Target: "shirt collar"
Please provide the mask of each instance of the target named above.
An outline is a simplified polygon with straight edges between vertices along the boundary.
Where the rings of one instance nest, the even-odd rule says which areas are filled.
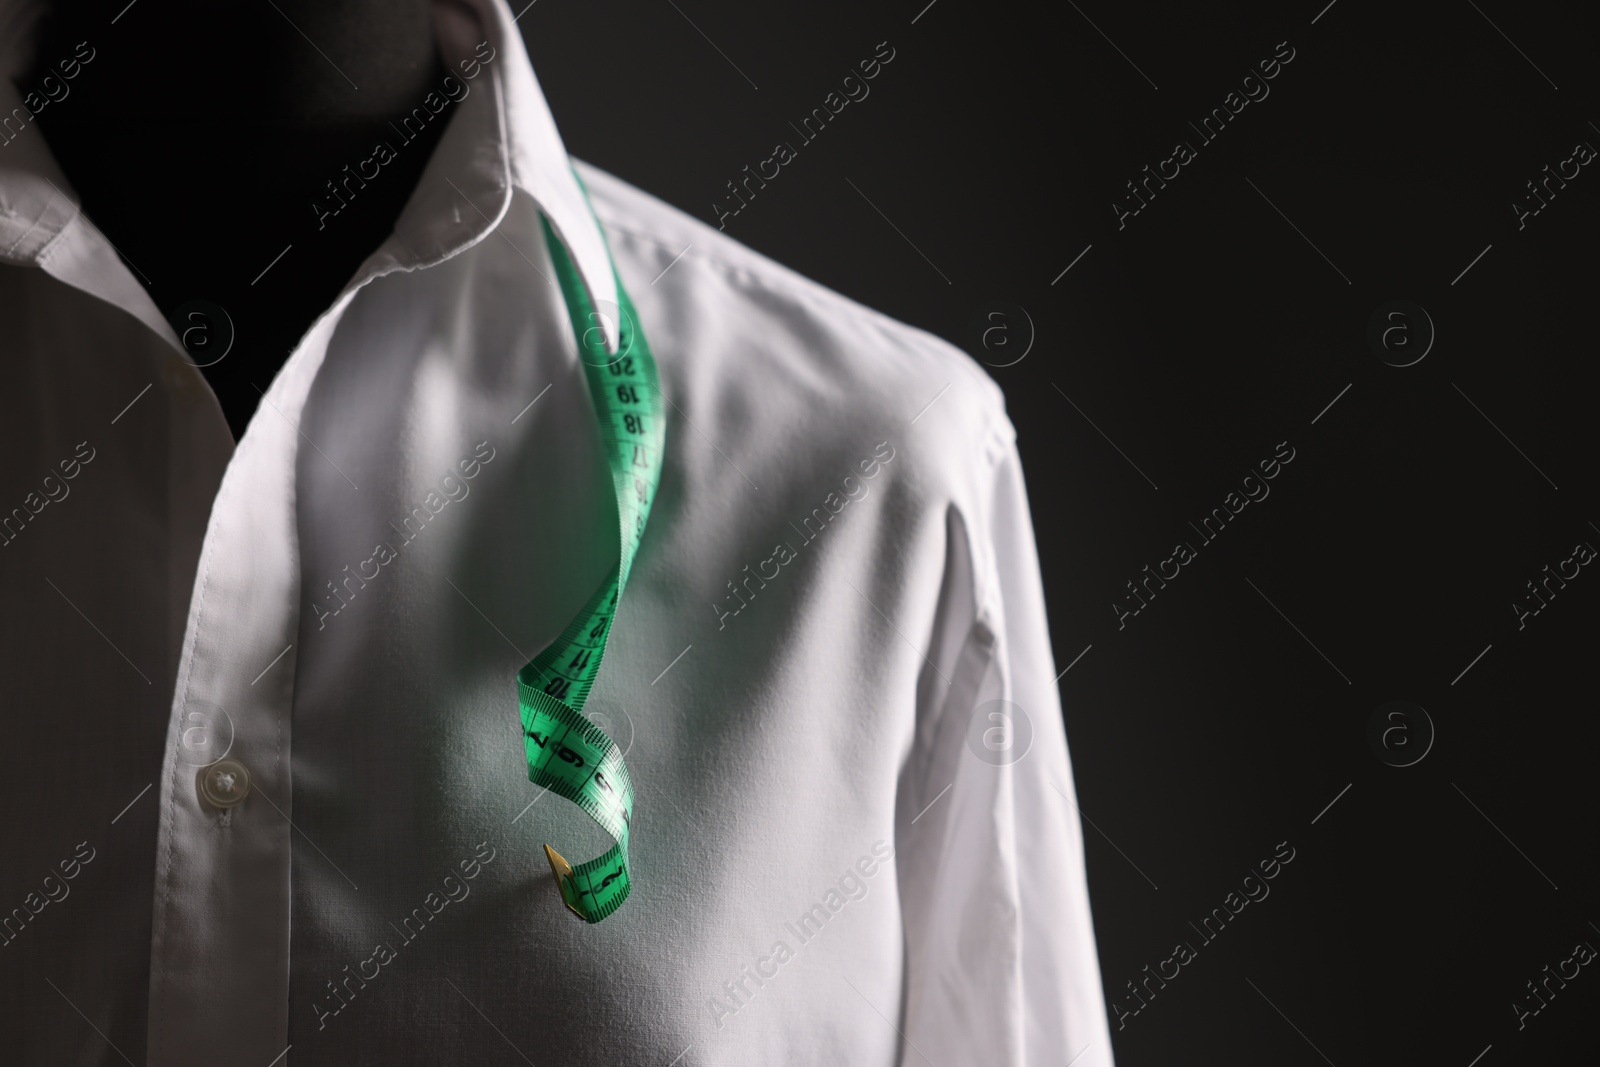
[[[605,240],[577,180],[506,0],[434,0],[436,36],[445,65],[469,90],[451,108],[449,123],[389,239],[359,269],[345,291],[390,271],[415,269],[443,261],[487,237],[501,221],[518,189],[533,200],[569,253],[594,307],[616,306],[616,282]],[[15,117],[29,115],[10,71],[0,71],[0,121],[12,116],[0,145],[0,262],[43,267],[63,280],[124,308],[176,343],[164,320],[104,237],[83,222],[74,192],[38,131],[16,127]],[[616,347],[614,316],[600,316],[609,347]],[[463,74],[475,68],[479,75],[469,80]]]

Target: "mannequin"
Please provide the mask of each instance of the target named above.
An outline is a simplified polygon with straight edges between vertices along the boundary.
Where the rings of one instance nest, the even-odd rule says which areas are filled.
[[[96,51],[67,98],[39,113],[37,124],[93,224],[114,244],[176,330],[216,393],[235,438],[241,436],[264,391],[303,335],[392,228],[451,115],[430,123],[334,218],[313,206],[331,201],[329,186],[383,139],[396,140],[391,123],[409,113],[447,74],[436,49],[431,0],[292,0],[222,5],[186,0],[139,3],[107,2],[59,4],[39,24],[33,73],[18,80],[25,90],[85,40]],[[195,300],[223,308],[226,318],[191,313]],[[231,321],[232,345],[218,358]]]

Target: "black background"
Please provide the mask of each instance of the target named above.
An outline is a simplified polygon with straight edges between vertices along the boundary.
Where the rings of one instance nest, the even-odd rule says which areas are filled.
[[[1591,252],[1600,181],[1588,166],[1520,229],[1512,203],[1581,141],[1600,146],[1592,14],[1490,1],[1400,7],[1360,1],[1201,6],[933,3],[539,2],[519,22],[569,150],[706,220],[746,163],[753,167],[885,40],[895,60],[725,228],[735,238],[867,304],[954,341],[997,366],[1026,466],[1058,666],[1082,810],[1099,951],[1119,1063],[1540,1064],[1594,1051],[1600,976],[1589,966],[1518,1029],[1527,982],[1600,937],[1594,836],[1593,612],[1600,584],[1587,567],[1520,629],[1512,603],[1584,541],[1600,546],[1592,440]],[[1397,698],[1425,707],[1437,736],[1421,761],[1402,769],[1381,763],[1366,736],[1375,709]],[[1368,318],[1393,299],[1421,305],[1438,335],[1420,363],[1390,367],[1367,344]],[[1284,440],[1296,457],[1211,545],[1190,530]],[[1210,145],[1190,129],[1286,40],[1295,57]],[[1209,945],[1191,930],[1284,840],[1296,857]],[[1182,139],[1198,156],[1121,230],[1111,204]],[[1120,629],[1112,604],[1184,540],[1199,556]],[[1183,941],[1198,954],[1139,1014],[1126,986]],[[995,301],[1007,303],[986,348],[974,323]],[[1402,736],[1422,752],[1425,729],[1415,717]],[[1413,317],[1404,336],[1423,346],[1427,327]]]

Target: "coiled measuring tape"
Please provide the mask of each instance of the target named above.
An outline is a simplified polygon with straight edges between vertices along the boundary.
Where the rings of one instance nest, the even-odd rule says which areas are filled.
[[[611,850],[575,867],[546,843],[545,851],[565,906],[587,922],[598,923],[619,908],[632,890],[627,857],[634,789],[616,742],[581,714],[600,667],[621,594],[643,534],[659,480],[666,434],[657,369],[621,280],[617,278],[619,346],[615,355],[608,351],[599,313],[591,304],[573,263],[547,221],[540,219],[576,337],[616,497],[620,528],[618,564],[560,636],[517,674],[517,687],[530,780],[580,806],[615,840]]]

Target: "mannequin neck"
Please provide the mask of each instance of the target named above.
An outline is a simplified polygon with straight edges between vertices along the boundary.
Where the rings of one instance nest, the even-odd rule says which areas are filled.
[[[36,122],[90,219],[124,257],[168,319],[195,299],[224,307],[236,330],[236,343],[224,360],[204,369],[237,436],[292,347],[391,231],[453,113],[447,109],[419,135],[401,142],[395,126],[440,88],[446,73],[437,52],[431,0],[291,0],[238,4],[176,0],[59,2],[39,27],[33,72],[17,80],[23,90],[34,87],[85,40],[95,53],[71,83],[70,95],[41,109]],[[401,146],[378,178],[362,185],[359,196],[335,202],[331,189],[380,142]],[[327,203],[341,205],[330,219]]]
[[[411,108],[438,82],[431,0],[275,0],[262,4],[222,4],[185,0],[127,6],[125,0],[73,4],[59,0],[40,25],[34,70],[42,76],[57,55],[70,55],[77,41],[88,39],[98,52],[96,67],[103,91],[85,93],[75,109],[85,121],[130,121],[146,128],[214,124],[233,131],[336,131],[375,126]]]

